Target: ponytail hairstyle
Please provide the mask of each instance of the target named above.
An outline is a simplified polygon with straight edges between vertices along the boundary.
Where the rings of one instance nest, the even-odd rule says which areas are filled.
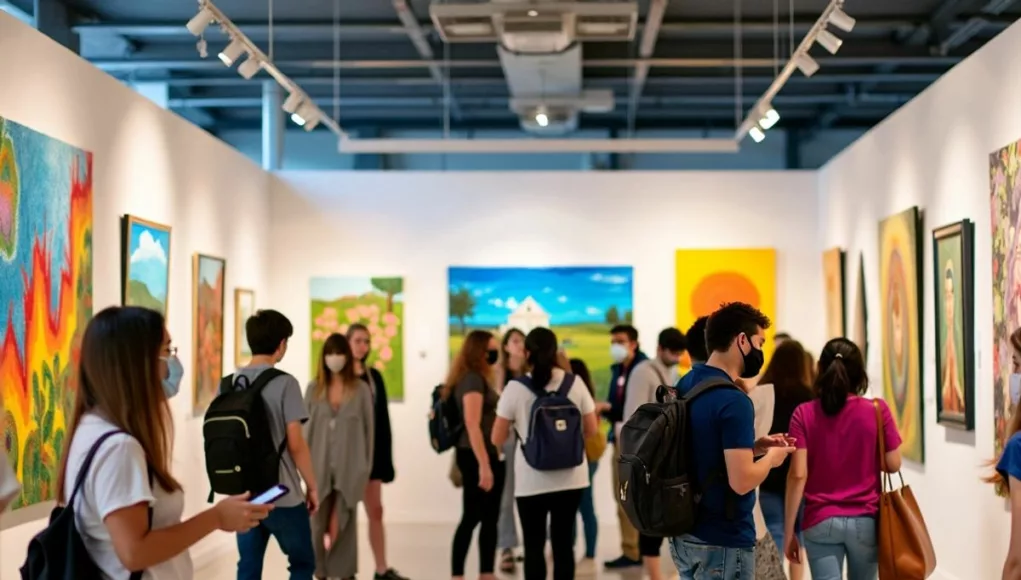
[[[531,368],[532,382],[536,389],[544,389],[551,379],[553,369],[559,366],[558,355],[558,342],[555,333],[548,328],[540,327],[530,331],[526,337],[525,346],[528,364]]]
[[[826,344],[820,356],[818,367],[818,376],[815,383],[815,391],[820,400],[824,413],[829,416],[836,416],[843,408],[849,395],[864,395],[868,389],[868,379],[860,349],[852,342],[844,338],[834,338]]]

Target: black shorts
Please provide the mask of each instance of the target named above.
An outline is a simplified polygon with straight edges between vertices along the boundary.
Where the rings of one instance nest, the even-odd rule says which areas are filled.
[[[660,556],[663,539],[662,537],[647,536],[643,534],[639,534],[639,551],[641,556],[646,557],[656,557]]]

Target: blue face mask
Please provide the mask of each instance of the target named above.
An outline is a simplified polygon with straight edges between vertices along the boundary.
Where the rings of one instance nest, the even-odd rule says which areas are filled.
[[[167,364],[168,372],[168,376],[162,380],[162,385],[167,398],[172,398],[178,394],[180,389],[180,384],[183,377],[184,368],[182,364],[176,355],[160,358]]]

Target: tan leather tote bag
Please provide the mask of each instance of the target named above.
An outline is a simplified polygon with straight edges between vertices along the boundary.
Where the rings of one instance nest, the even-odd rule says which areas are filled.
[[[878,429],[880,477],[880,500],[877,524],[879,580],[925,580],[935,571],[936,559],[932,542],[917,502],[909,486],[905,485],[901,472],[897,473],[901,486],[898,490],[893,490],[892,477],[887,471],[885,436],[882,412],[878,401],[874,401]]]

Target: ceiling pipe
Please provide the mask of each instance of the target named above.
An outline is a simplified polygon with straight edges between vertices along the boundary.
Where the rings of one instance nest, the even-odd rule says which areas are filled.
[[[407,35],[423,60],[427,61],[430,74],[435,83],[444,87],[448,81],[446,72],[438,65],[431,47],[422,27],[405,0],[393,0],[393,5]],[[455,118],[461,118],[461,110],[451,94],[448,100],[452,112]]]
[[[667,6],[669,0],[652,0],[648,13],[640,44],[639,53],[640,58],[647,59],[652,57],[662,24]],[[638,105],[650,68],[648,61],[641,61],[636,66],[634,79],[629,100],[628,114],[630,119],[634,119],[637,113]]]
[[[738,144],[732,139],[433,139],[359,139],[341,138],[338,151],[345,154],[352,153],[391,154],[400,153],[594,153],[738,153]]]

